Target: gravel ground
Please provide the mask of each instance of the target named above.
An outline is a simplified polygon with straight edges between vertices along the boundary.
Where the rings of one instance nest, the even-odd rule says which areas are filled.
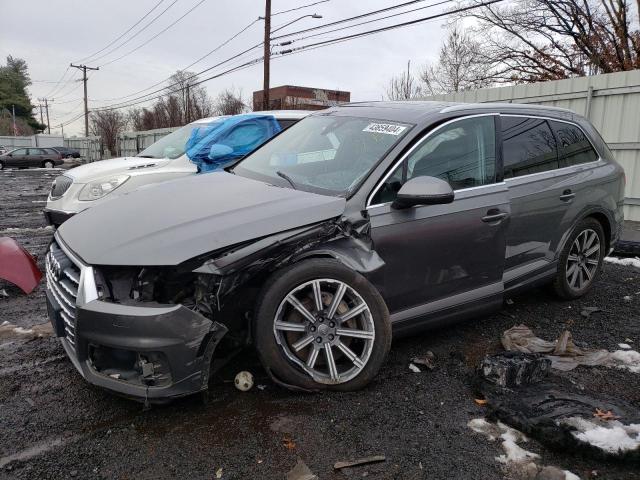
[[[49,336],[38,338],[9,334],[0,337],[0,478],[103,478],[142,479],[175,478],[213,479],[220,473],[223,479],[281,479],[300,457],[320,479],[367,478],[386,479],[486,479],[514,477],[502,470],[495,457],[503,453],[498,442],[489,442],[466,427],[469,419],[483,417],[483,408],[474,403],[469,381],[474,368],[485,354],[498,351],[501,332],[516,324],[524,323],[541,336],[551,340],[568,327],[580,344],[614,350],[620,342],[640,344],[640,269],[607,264],[601,279],[586,297],[576,302],[561,302],[542,288],[517,297],[498,314],[395,341],[387,362],[371,386],[357,393],[304,394],[288,392],[270,382],[250,351],[212,384],[209,398],[193,397],[144,411],[141,406],[88,385],[76,372],[57,341]],[[52,233],[45,225],[40,210],[56,171],[6,171],[0,172],[0,236],[13,236],[41,260]],[[562,376],[589,392],[613,394],[640,408],[640,389],[637,374],[600,367],[581,367]],[[541,455],[541,463],[570,470],[582,478],[639,479],[638,466],[598,461],[567,452],[556,454],[531,439],[525,447]],[[0,281],[9,296],[0,298],[0,320],[24,327],[47,323],[43,285],[27,298],[16,288]],[[242,394],[228,382],[239,369],[253,370],[260,388]],[[408,368],[409,359],[431,349],[437,357],[436,370],[413,374]],[[386,455],[386,462],[334,472],[333,462],[380,454]],[[596,306],[604,310],[585,319],[578,313],[585,306]]]

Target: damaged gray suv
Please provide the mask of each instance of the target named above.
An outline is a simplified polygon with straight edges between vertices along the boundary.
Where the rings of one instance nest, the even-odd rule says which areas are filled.
[[[582,296],[596,281],[605,257],[620,234],[625,175],[597,131],[582,117],[566,110],[529,106],[490,104],[473,105],[424,102],[373,102],[334,107],[303,119],[224,172],[189,177],[133,191],[75,216],[58,230],[46,257],[49,316],[75,368],[91,383],[140,400],[158,401],[206,390],[211,374],[248,346],[254,346],[266,370],[277,383],[304,389],[357,390],[371,381],[385,360],[393,335],[414,331],[436,323],[481,316],[499,308],[507,295],[527,287],[549,283],[566,300]]]

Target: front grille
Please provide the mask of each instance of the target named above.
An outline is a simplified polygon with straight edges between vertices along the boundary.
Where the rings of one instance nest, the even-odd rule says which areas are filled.
[[[62,197],[72,184],[73,183],[73,179],[63,175],[56,178],[52,184],[51,192],[50,195],[53,199],[57,198]]]
[[[55,300],[60,311],[65,327],[64,331],[66,339],[69,343],[71,347],[75,349],[76,341],[76,301],[80,279],[80,268],[70,260],[54,240],[51,245],[45,259],[47,283],[47,287]]]

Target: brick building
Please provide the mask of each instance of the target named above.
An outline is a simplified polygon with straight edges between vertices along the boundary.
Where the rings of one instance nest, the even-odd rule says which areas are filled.
[[[287,85],[269,88],[270,101],[269,110],[276,109],[303,109],[318,110],[350,101],[350,92],[344,91],[322,89]],[[262,110],[263,100],[263,90],[253,92],[253,109],[256,111]]]

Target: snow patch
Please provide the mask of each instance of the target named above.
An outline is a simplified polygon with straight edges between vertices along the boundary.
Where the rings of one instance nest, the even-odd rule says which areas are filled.
[[[634,373],[640,373],[640,352],[633,350],[615,350],[617,351],[611,352],[610,357],[612,361],[614,366],[620,369],[626,369]]]
[[[623,343],[619,343],[618,346],[622,349],[628,350],[632,348],[629,344]]]
[[[640,258],[636,257],[632,258],[607,257],[606,257],[605,257],[604,261],[615,264],[625,266],[632,266],[640,269]]]
[[[53,226],[45,226],[47,227],[27,228],[22,228],[12,227],[0,230],[0,234],[13,233],[13,234],[18,233],[35,233],[49,231],[53,232],[54,230]]]
[[[527,437],[521,432],[506,425],[499,421],[495,424],[490,422],[483,418],[476,418],[469,421],[467,425],[472,431],[482,434],[490,441],[502,440],[501,445],[505,453],[495,458],[495,460],[504,465],[506,471],[513,475],[515,471],[517,477],[532,478],[531,475],[535,476],[539,470],[555,470],[553,471],[564,473],[564,480],[580,480],[578,476],[567,470],[560,470],[553,467],[536,465],[535,460],[541,458],[538,454],[528,451],[521,447],[518,443],[528,441]]]
[[[572,426],[577,429],[571,434],[579,440],[594,446],[606,452],[613,453],[635,450],[640,448],[640,424],[632,424],[626,425],[617,420],[604,422],[578,417],[571,417],[566,419],[561,420],[561,423]]]

